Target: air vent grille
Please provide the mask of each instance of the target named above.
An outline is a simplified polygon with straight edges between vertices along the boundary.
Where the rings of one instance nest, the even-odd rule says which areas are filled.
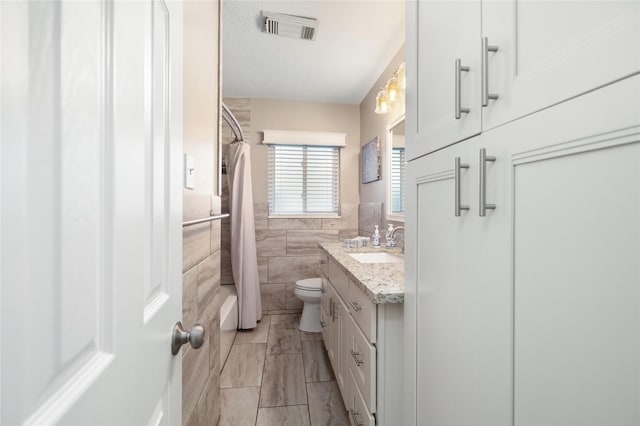
[[[301,38],[307,40],[313,40],[314,38],[315,32],[315,28],[307,27],[303,27],[302,29],[302,33]]]
[[[263,11],[262,14],[264,18],[264,32],[275,35],[299,39],[310,40],[315,40],[316,32],[318,25],[318,21],[312,18],[290,15]]]

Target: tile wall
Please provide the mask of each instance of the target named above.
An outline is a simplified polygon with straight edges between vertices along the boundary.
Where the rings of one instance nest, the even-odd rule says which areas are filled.
[[[375,225],[379,225],[381,231],[385,229],[382,222],[384,209],[384,203],[372,202],[370,203],[360,203],[358,210],[358,225],[359,235],[371,237],[374,231]]]
[[[342,204],[340,219],[300,219],[268,218],[268,203],[255,203],[254,208],[258,264],[261,287],[261,296],[263,312],[272,314],[301,312],[303,304],[294,294],[296,280],[319,276],[320,251],[318,242],[338,242],[356,236],[358,232],[358,204]],[[233,282],[230,259],[224,254],[229,252],[230,237],[229,226],[225,223],[222,230],[223,255],[221,269],[221,279],[224,284]]]
[[[320,276],[319,264],[320,260],[319,242],[338,242],[346,238],[351,238],[357,235],[358,223],[358,204],[341,204],[341,219],[292,219],[268,218],[268,205],[264,203],[254,205],[257,251],[260,275],[263,310],[269,313],[287,313],[299,311],[303,308],[302,302],[294,296],[295,282],[302,279]]]
[[[404,223],[391,221],[392,222],[383,222],[384,214],[384,203],[376,202],[370,202],[368,203],[360,203],[359,206],[358,213],[359,235],[371,237],[373,233],[375,225],[379,225],[380,232],[384,243],[385,234],[387,227],[387,223],[392,223],[394,227],[399,226],[404,226]],[[397,247],[404,247],[404,231],[398,231],[395,236]]]
[[[183,402],[182,413],[183,425],[215,425],[220,417],[220,386],[219,324],[220,296],[220,269],[221,227],[220,220],[184,228],[183,233],[183,313],[182,322],[186,329],[199,322],[205,327],[206,333],[205,342],[200,349],[194,350],[188,345],[184,345],[182,350],[183,362]],[[210,211],[221,212],[221,198],[207,193],[186,190],[183,199],[183,217],[185,221],[208,216]]]

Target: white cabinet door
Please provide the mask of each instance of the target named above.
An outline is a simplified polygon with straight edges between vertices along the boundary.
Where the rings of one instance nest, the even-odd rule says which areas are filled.
[[[623,0],[577,1],[483,1],[482,12],[483,36],[488,38],[489,44],[498,47],[498,51],[487,54],[488,90],[500,96],[495,100],[491,100],[483,112],[483,131],[487,130],[600,87],[640,71],[640,2]]]
[[[407,146],[407,159],[412,159],[480,133],[481,129],[480,85],[480,68],[481,2],[477,0],[471,1],[407,1],[407,42],[406,46],[407,58],[407,133],[413,142]],[[459,78],[460,108],[469,110],[459,114],[461,118],[456,119],[456,62],[459,58],[462,67],[468,67],[468,71],[460,71]]]
[[[147,425],[177,425],[181,418],[181,356],[172,356],[170,344],[173,324],[181,318],[181,254],[182,20],[181,3],[158,0],[143,2],[41,2],[19,1],[0,3],[1,55],[1,226],[1,395],[0,424]]]
[[[411,205],[415,206],[415,214],[408,217],[407,229],[412,237],[406,256],[413,257],[406,264],[415,270],[407,273],[406,303],[414,307],[407,311],[406,323],[409,328],[406,340],[416,338],[416,358],[407,362],[408,375],[416,377],[413,391],[407,393],[416,395],[415,413],[408,413],[407,421],[420,425],[510,424],[512,417],[511,378],[511,294],[509,286],[509,272],[502,267],[508,262],[508,212],[504,179],[505,170],[503,153],[488,145],[489,154],[497,157],[496,162],[487,165],[487,201],[497,205],[496,211],[488,211],[485,217],[478,216],[479,149],[483,147],[477,138],[408,163]],[[457,218],[454,214],[455,182],[454,163],[457,156],[470,167],[460,173],[461,202],[470,207]]]
[[[517,425],[582,424],[606,424],[627,425],[640,423],[640,279],[640,95],[640,76],[636,76],[483,135],[504,146],[510,146],[510,179],[513,183],[513,214],[514,362],[514,418]]]

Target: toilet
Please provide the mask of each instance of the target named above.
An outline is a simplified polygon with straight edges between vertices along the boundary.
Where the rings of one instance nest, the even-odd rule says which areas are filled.
[[[299,330],[307,332],[321,332],[320,315],[320,309],[321,291],[322,285],[321,278],[310,278],[296,281],[294,293],[296,297],[304,302],[303,310],[299,326]]]

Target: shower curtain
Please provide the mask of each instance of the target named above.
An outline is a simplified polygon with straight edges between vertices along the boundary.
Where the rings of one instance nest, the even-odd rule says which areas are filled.
[[[251,177],[250,146],[243,141],[230,144],[226,159],[229,190],[229,201],[231,220],[231,257],[232,271],[238,296],[239,322],[238,328],[243,329],[255,328],[262,315],[259,279],[257,261],[254,220],[252,189]]]

